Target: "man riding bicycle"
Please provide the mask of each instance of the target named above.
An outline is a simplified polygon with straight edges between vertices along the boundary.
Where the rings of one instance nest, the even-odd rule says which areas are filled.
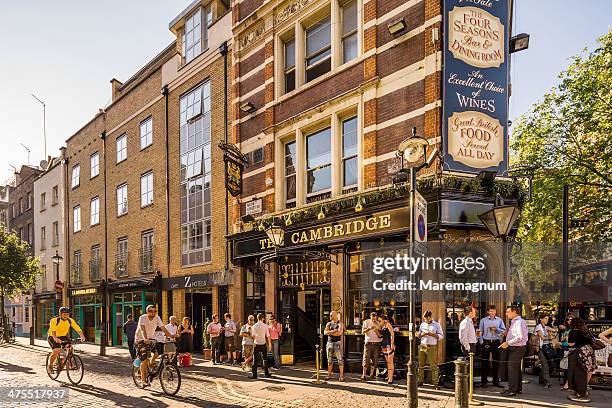
[[[53,370],[53,366],[55,361],[61,350],[63,344],[71,342],[69,337],[70,329],[73,328],[79,335],[83,343],[85,341],[85,337],[80,327],[74,319],[70,318],[70,309],[67,307],[61,307],[59,310],[59,317],[54,317],[50,320],[48,334],[49,332],[48,342],[52,350],[52,353],[49,359],[49,364],[47,367],[47,371],[52,374]],[[69,343],[66,347],[70,347]]]
[[[157,332],[162,330],[167,337],[172,337],[160,318],[157,314],[156,308],[153,304],[146,307],[146,314],[141,315],[138,321],[138,327],[135,336],[135,346],[138,356],[141,361],[140,370],[141,378],[144,386],[148,386],[147,372],[149,363],[149,359],[151,356],[151,344],[155,337]],[[158,355],[163,353],[163,343],[158,343],[150,363],[153,364]]]

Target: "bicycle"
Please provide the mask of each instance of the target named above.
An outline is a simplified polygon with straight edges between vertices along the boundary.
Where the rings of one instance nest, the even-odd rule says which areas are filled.
[[[71,340],[62,342],[60,354],[57,357],[53,365],[53,371],[49,372],[47,368],[49,364],[49,360],[51,356],[52,352],[48,353],[46,360],[45,371],[46,369],[48,375],[52,380],[56,380],[63,369],[65,368],[69,381],[74,385],[78,385],[82,380],[84,373],[84,368],[82,360],[80,357],[74,354],[74,348],[71,344],[75,341],[81,343],[80,339]]]
[[[181,376],[177,366],[177,357],[176,346],[174,342],[164,342],[164,351],[160,358],[159,362],[151,372],[149,363],[147,378],[149,384],[157,377],[159,377],[162,390],[165,394],[170,396],[175,395],[179,391],[181,384]],[[140,373],[140,367],[132,366],[132,377],[135,385],[140,388],[145,388]],[[147,350],[155,353],[156,341],[151,339],[151,343],[147,345]]]

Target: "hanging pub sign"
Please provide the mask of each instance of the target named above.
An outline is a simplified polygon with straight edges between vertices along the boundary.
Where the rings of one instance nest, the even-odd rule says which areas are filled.
[[[227,190],[233,197],[240,195],[242,192],[242,179],[243,165],[229,156],[225,156],[224,160],[225,162],[225,185]]]
[[[509,65],[508,48],[508,0],[444,0],[444,39],[443,128],[445,156],[445,169],[478,174],[481,170],[496,171],[499,175],[507,171],[508,161],[508,69]]]

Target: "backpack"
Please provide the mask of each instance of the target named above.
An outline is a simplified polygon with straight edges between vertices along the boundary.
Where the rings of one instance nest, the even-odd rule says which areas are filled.
[[[539,352],[540,348],[539,344],[540,340],[538,336],[536,334],[532,333],[528,333],[528,338],[525,357],[530,356],[536,355]]]

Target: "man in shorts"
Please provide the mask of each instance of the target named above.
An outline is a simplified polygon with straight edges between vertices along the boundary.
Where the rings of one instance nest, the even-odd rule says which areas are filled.
[[[330,313],[330,320],[327,324],[324,330],[324,334],[328,336],[326,348],[328,367],[328,375],[324,378],[327,380],[331,379],[333,368],[333,358],[336,357],[339,369],[339,381],[344,382],[344,368],[342,344],[342,339],[344,327],[341,321],[340,321],[338,312],[333,309]]]
[[[48,342],[52,350],[52,353],[49,359],[49,364],[47,368],[48,372],[52,372],[54,363],[61,350],[62,343],[67,342],[70,340],[69,336],[71,328],[75,330],[80,336],[82,342],[86,341],[84,335],[81,329],[74,319],[70,318],[70,309],[67,307],[61,307],[59,310],[59,317],[54,317],[49,321]]]
[[[138,326],[135,337],[136,343],[135,345],[138,357],[141,361],[140,371],[143,384],[145,387],[150,385],[147,378],[149,359],[151,357],[150,348],[151,340],[155,339],[156,335],[156,332],[163,331],[166,336],[171,337],[171,335],[166,328],[161,319],[157,314],[156,308],[153,304],[146,307],[146,314],[141,315],[138,321]],[[156,348],[154,356],[151,362],[152,363],[159,353]]]
[[[252,332],[253,334],[253,326],[255,322],[255,317],[249,314],[247,323],[243,325],[240,331],[240,335],[242,338],[242,353],[244,360],[242,367],[243,371],[245,371],[252,368],[254,342]]]
[[[223,330],[224,334],[225,350],[227,354],[228,364],[233,365],[237,365],[237,356],[235,351],[234,342],[234,337],[236,332],[238,328],[235,322],[231,318],[231,314],[227,312],[224,316],[226,322]]]

